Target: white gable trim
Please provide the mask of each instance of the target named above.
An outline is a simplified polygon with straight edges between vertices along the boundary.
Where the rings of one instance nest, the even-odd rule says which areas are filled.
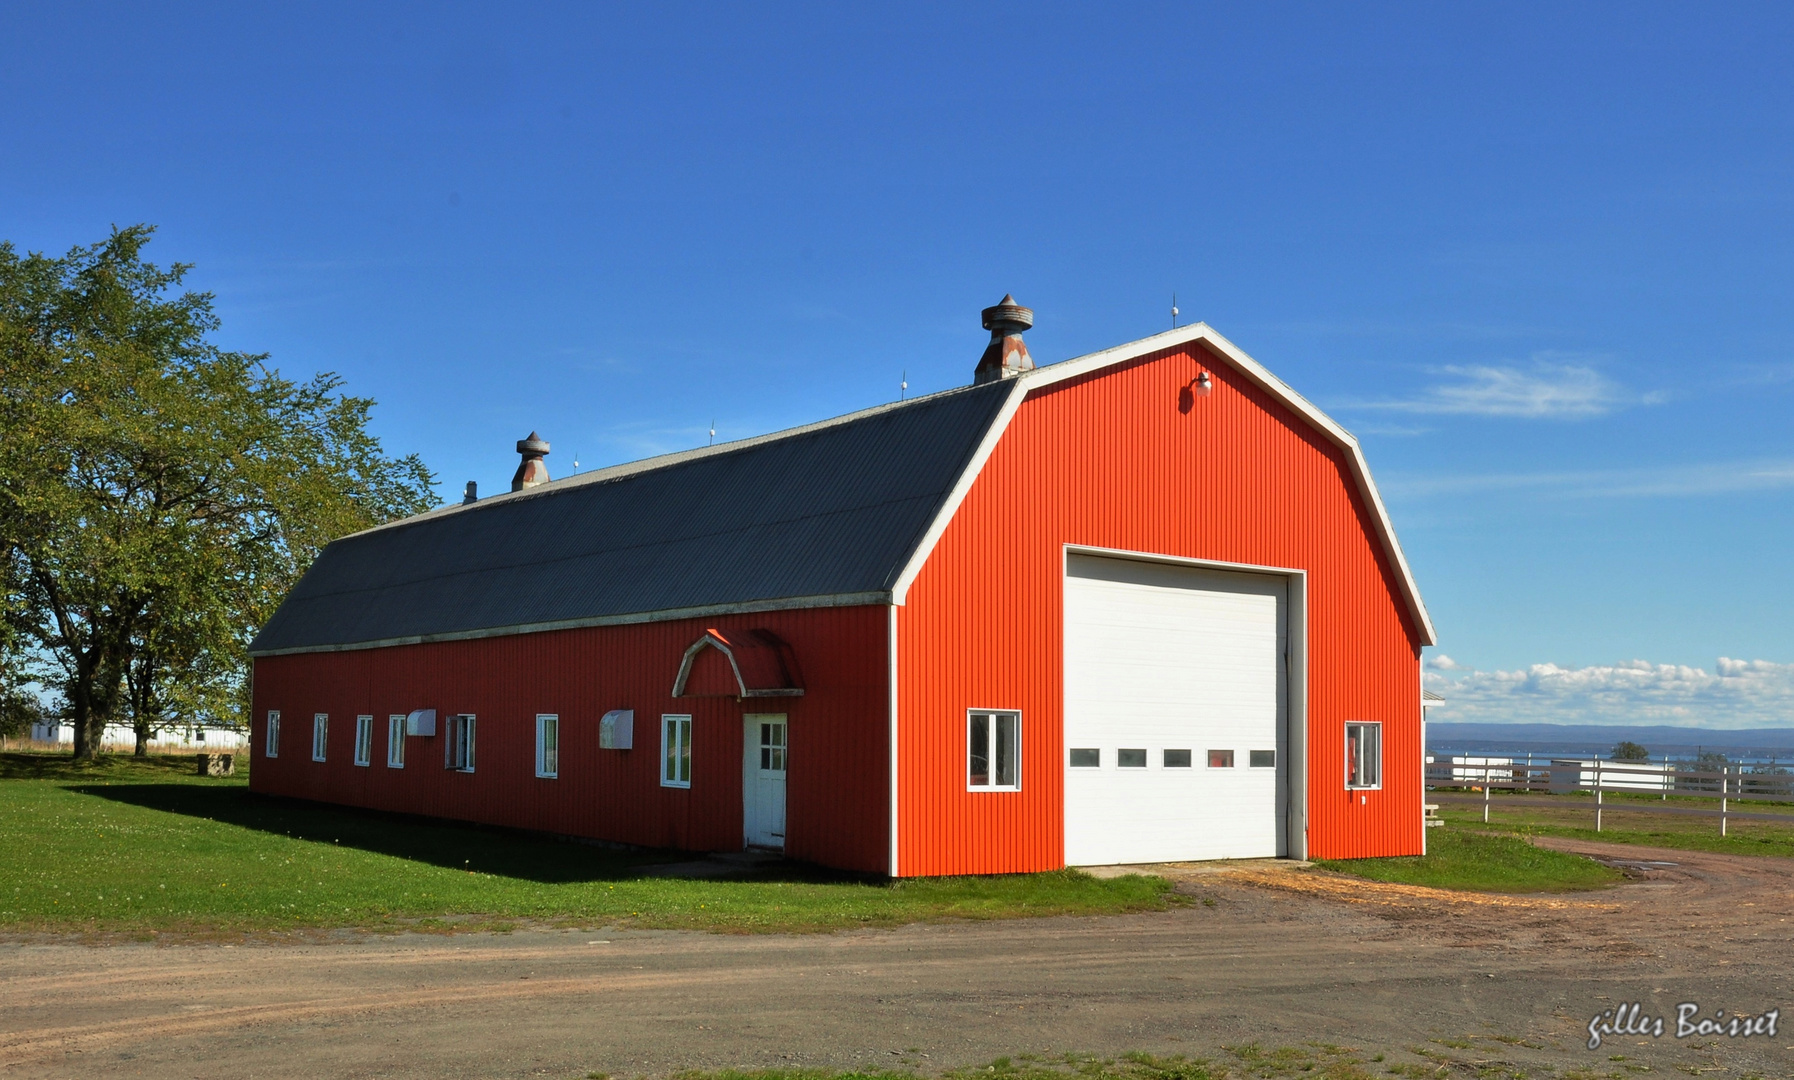
[[[1048,366],[1015,377],[1012,392],[916,549],[893,585],[893,603],[904,604],[908,591],[1021,404],[1030,392],[1168,349],[1199,342],[1207,345],[1252,383],[1295,412],[1346,452],[1359,493],[1370,510],[1383,547],[1398,577],[1423,645],[1437,644],[1434,628],[1358,441],[1330,417],[1203,322]]]

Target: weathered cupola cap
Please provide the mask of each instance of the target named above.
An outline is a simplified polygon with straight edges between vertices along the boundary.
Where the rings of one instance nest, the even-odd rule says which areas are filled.
[[[547,482],[550,478],[543,458],[550,452],[550,444],[540,438],[533,430],[527,438],[516,443],[516,450],[523,458],[512,480],[511,491],[518,492]]]
[[[975,383],[980,384],[1015,376],[1034,369],[1034,365],[1021,335],[1033,325],[1033,313],[1031,309],[1016,303],[1011,295],[1006,294],[1000,303],[982,310],[982,326],[993,334],[975,370]]]
[[[1008,294],[996,305],[982,310],[982,325],[986,330],[999,330],[999,324],[1013,324],[1015,331],[1025,331],[1033,326],[1033,310],[1015,302],[1012,295]]]

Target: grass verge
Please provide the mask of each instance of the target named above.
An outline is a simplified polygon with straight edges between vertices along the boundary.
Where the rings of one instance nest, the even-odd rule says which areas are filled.
[[[777,868],[745,879],[691,880],[650,876],[655,866],[690,855],[616,852],[537,836],[253,797],[243,779],[194,776],[192,757],[111,758],[83,767],[51,754],[0,754],[0,819],[13,826],[0,850],[0,932],[81,932],[128,935],[234,933],[343,928],[380,930],[503,928],[517,920],[584,926],[613,925],[734,932],[799,932],[919,922],[1161,910],[1184,901],[1163,878],[1140,876],[1100,879],[1078,872],[875,882],[812,868]]]
[[[1344,860],[1319,860],[1315,864],[1328,870],[1379,881],[1456,890],[1523,893],[1581,891],[1609,886],[1624,877],[1619,871],[1584,857],[1535,847],[1519,836],[1471,831],[1460,826],[1429,831],[1428,855]]]

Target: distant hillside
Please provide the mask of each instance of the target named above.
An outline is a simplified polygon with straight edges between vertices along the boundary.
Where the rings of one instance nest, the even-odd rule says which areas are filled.
[[[1720,751],[1735,757],[1794,759],[1794,728],[1714,729],[1668,726],[1622,726],[1435,722],[1427,725],[1428,751],[1436,752],[1512,751],[1580,756],[1607,753],[1621,739],[1645,745],[1652,755],[1691,756],[1702,750]]]

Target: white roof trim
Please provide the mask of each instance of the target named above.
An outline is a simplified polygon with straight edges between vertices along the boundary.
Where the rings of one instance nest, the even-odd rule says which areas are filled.
[[[892,587],[893,603],[902,604],[915,579],[1025,397],[1032,391],[1175,347],[1199,342],[1208,346],[1253,383],[1306,420],[1346,451],[1360,495],[1371,510],[1379,537],[1399,579],[1423,645],[1437,644],[1434,628],[1358,441],[1334,420],[1205,323],[1198,323],[1040,368],[1014,378],[1014,389],[917,549]]]

